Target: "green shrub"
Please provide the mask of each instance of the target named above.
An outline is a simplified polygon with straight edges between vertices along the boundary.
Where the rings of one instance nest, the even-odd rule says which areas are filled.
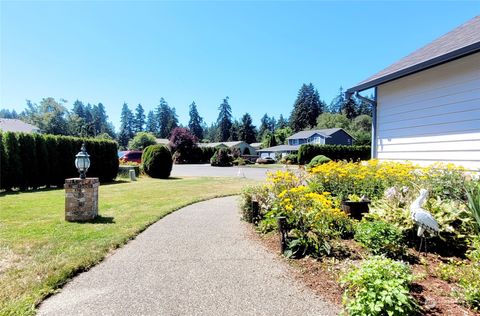
[[[355,161],[360,160],[366,160],[370,159],[371,154],[371,150],[370,146],[358,146],[336,145],[314,145],[309,144],[300,146],[298,153],[298,163],[303,165],[311,161],[315,156],[322,155],[326,156],[333,160],[351,160]]]
[[[155,145],[156,143],[156,139],[154,135],[150,133],[146,132],[139,132],[135,134],[135,136],[129,141],[128,146],[129,150],[142,150],[147,147],[151,145]]]
[[[472,216],[475,220],[474,226],[476,230],[477,234],[479,234],[480,236],[480,182],[474,182],[476,183],[472,183],[470,188],[467,188],[468,208],[471,212]]]
[[[402,232],[392,224],[382,221],[366,221],[364,220],[357,226],[354,238],[365,247],[373,254],[378,255],[383,254],[393,258],[401,256],[405,253],[405,248],[403,241]]]
[[[480,264],[471,263],[471,264],[464,266],[458,283],[461,288],[458,294],[463,302],[472,309],[476,311],[480,311]]]
[[[406,264],[382,257],[372,257],[362,263],[359,267],[355,267],[349,272],[342,276],[341,282],[345,289],[343,300],[347,313],[351,316],[360,315],[414,315],[418,310],[418,305],[414,299],[409,295],[409,288],[413,278],[410,268]]]
[[[213,166],[217,166],[221,167],[232,166],[232,164],[233,158],[229,155],[229,151],[227,149],[221,148],[216,151],[216,152],[212,157],[210,161],[212,167]]]
[[[153,178],[160,178],[164,179],[169,178],[172,167],[173,162],[172,157],[170,150],[166,147],[162,145],[151,145],[146,148],[143,152],[141,160],[144,172],[148,175]]]
[[[287,155],[281,159],[281,162],[287,164],[297,164],[298,162],[298,155],[296,154],[289,154]]]
[[[254,220],[252,205],[252,201],[256,198],[255,197],[256,192],[261,191],[261,187],[247,187],[242,190],[240,197],[241,199],[240,206],[242,217],[243,220],[252,223]]]
[[[240,157],[236,158],[232,163],[234,165],[238,166],[242,166],[247,164],[245,159],[244,159]]]
[[[312,168],[318,165],[331,161],[331,159],[323,155],[317,155],[311,160],[307,166],[307,168]]]

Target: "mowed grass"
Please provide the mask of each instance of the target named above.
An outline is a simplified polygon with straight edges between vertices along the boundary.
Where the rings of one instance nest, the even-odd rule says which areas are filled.
[[[35,306],[47,296],[53,293],[72,276],[96,264],[114,249],[124,244],[151,224],[169,213],[189,204],[202,200],[239,193],[243,187],[254,182],[241,178],[205,178],[161,179],[142,178],[138,181],[105,185],[100,187],[99,196],[99,212],[102,216],[92,223],[69,223],[64,220],[65,197],[62,189],[13,194],[0,194],[0,315],[28,315],[35,314]]]

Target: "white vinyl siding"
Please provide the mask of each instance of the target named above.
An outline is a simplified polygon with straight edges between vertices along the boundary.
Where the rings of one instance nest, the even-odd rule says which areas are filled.
[[[378,101],[377,116],[377,146],[376,157],[381,160],[408,160],[421,164],[426,164],[438,161],[450,162],[464,166],[471,170],[480,170],[480,52],[379,86],[377,92]]]

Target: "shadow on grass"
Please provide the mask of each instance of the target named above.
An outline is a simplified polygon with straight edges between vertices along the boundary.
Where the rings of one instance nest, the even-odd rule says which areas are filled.
[[[98,215],[95,219],[87,221],[79,222],[76,223],[83,224],[115,224],[115,222],[114,217]]]

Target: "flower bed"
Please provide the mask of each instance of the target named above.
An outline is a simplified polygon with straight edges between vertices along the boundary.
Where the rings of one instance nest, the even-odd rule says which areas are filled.
[[[459,303],[468,306],[473,310],[480,308],[479,291],[471,277],[480,275],[480,265],[474,254],[478,254],[480,246],[479,237],[480,226],[467,199],[467,191],[479,185],[479,181],[470,179],[461,167],[437,164],[423,168],[409,163],[381,162],[372,160],[365,162],[328,162],[312,168],[307,172],[278,171],[269,175],[265,184],[243,191],[243,206],[244,218],[252,218],[251,200],[258,202],[257,230],[262,234],[277,231],[277,217],[285,217],[287,235],[285,256],[291,258],[313,257],[320,262],[332,257],[340,266],[351,266],[341,273],[346,290],[344,302],[349,314],[356,315],[368,309],[371,315],[402,314],[402,309],[409,314],[422,309],[425,314],[429,311],[424,302],[417,303],[411,293],[411,282],[423,282],[410,271],[417,271],[419,266],[424,268],[424,279],[438,278],[441,273],[450,276],[446,279],[455,290],[450,294],[455,296]],[[409,206],[417,196],[420,188],[427,188],[431,195],[423,207],[430,212],[439,224],[439,235],[428,236],[428,255],[420,254],[415,250],[420,240],[416,234],[416,227],[409,214]],[[398,281],[398,275],[374,271],[368,263],[373,260],[384,260],[401,270],[404,276],[404,289],[385,296],[381,291],[368,298],[362,296],[359,287],[354,290],[355,276],[368,276],[378,289],[384,289]],[[371,201],[370,212],[360,221],[351,218],[341,208],[342,200],[362,197]],[[365,249],[365,261],[350,256],[352,246]],[[474,193],[473,200],[478,199],[480,195],[480,188]],[[366,309],[359,308],[363,304],[370,304]],[[369,259],[369,254],[382,256]],[[453,263],[440,264],[448,259]],[[433,269],[428,263],[434,260]],[[401,261],[405,268],[396,265]],[[390,308],[393,304],[401,309]]]

